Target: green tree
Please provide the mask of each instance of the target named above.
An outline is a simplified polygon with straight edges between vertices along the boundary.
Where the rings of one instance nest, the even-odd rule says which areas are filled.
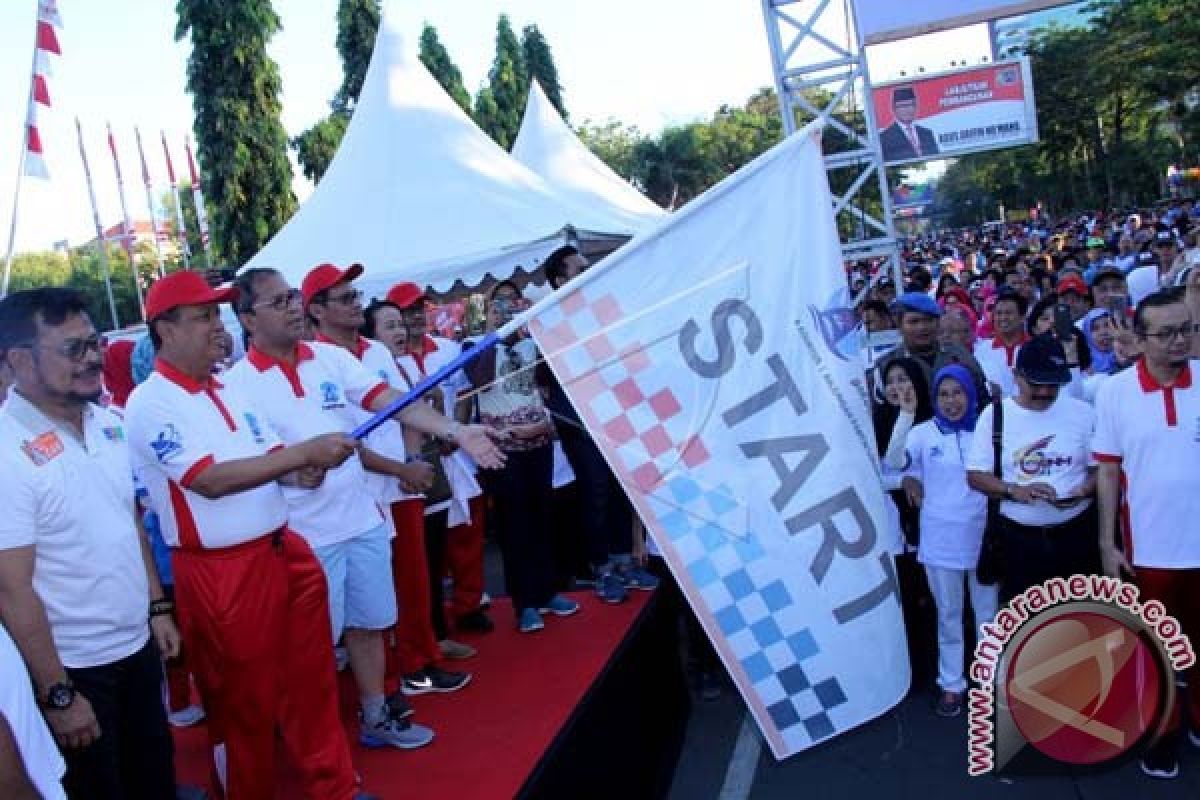
[[[636,159],[635,152],[638,143],[646,139],[636,126],[627,125],[611,118],[603,123],[595,123],[587,119],[576,131],[579,138],[591,151],[616,173],[627,180],[632,180],[635,176]]]
[[[471,99],[464,85],[461,73],[440,41],[436,29],[426,22],[422,30],[419,41],[419,57],[424,65],[447,93],[468,115],[472,112]]]
[[[488,95],[477,95],[476,112],[476,121],[485,132],[505,150],[510,148],[518,132],[527,95],[528,79],[521,47],[507,16],[502,14],[498,19],[495,58],[489,74]]]
[[[337,13],[338,29],[336,44],[343,66],[343,82],[331,103],[331,113],[291,140],[290,145],[296,152],[303,174],[315,184],[319,182],[333,159],[348,126],[353,109],[357,103],[371,58],[381,19],[380,0],[340,0]]]
[[[343,64],[343,82],[332,103],[335,112],[348,112],[352,110],[360,94],[371,58],[381,20],[381,9],[380,0],[339,0],[337,15],[338,30],[336,40],[336,45]]]
[[[522,30],[521,47],[527,75],[529,81],[536,80],[543,90],[554,107],[565,120],[568,116],[562,96],[562,89],[551,50],[547,41],[536,25],[530,24]]]
[[[188,89],[193,97],[198,160],[205,175],[213,213],[211,220],[215,247],[231,265],[241,265],[254,255],[294,213],[297,201],[291,189],[292,169],[287,157],[287,136],[280,120],[281,82],[277,66],[267,53],[267,43],[281,26],[269,0],[178,0],[176,40],[191,36],[192,50],[187,67]]]

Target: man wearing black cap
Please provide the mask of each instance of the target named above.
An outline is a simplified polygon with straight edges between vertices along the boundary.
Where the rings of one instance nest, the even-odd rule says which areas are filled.
[[[903,86],[895,89],[892,96],[892,109],[895,120],[891,125],[880,131],[880,142],[884,160],[888,162],[896,162],[921,158],[930,158],[938,155],[939,151],[935,135],[929,128],[913,124],[917,116],[918,105],[915,90],[910,86]]]
[[[1015,372],[1018,394],[982,411],[967,460],[968,482],[973,489],[1003,500],[1000,509],[1006,563],[1001,588],[1001,602],[1005,602],[1032,586],[1054,577],[1094,573],[1100,566],[1095,534],[1097,517],[1092,500],[1097,479],[1090,455],[1095,415],[1090,405],[1059,393],[1072,379],[1062,345],[1050,335],[1039,336],[1028,341],[1018,353]],[[994,475],[993,417],[997,404],[1002,410],[1001,478]]]

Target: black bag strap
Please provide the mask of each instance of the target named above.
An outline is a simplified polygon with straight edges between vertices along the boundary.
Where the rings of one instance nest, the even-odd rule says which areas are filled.
[[[993,450],[993,473],[995,477],[1002,478],[1003,423],[1003,398],[999,398],[993,404],[992,432]]]

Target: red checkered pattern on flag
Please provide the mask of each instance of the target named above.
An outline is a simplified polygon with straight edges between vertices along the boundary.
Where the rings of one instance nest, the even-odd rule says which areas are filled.
[[[907,652],[892,555],[899,542],[890,529],[867,406],[858,333],[843,326],[849,299],[817,127],[809,126],[591,269],[532,310],[529,329],[658,546],[778,759],[800,751],[887,711],[906,694],[909,681]]]

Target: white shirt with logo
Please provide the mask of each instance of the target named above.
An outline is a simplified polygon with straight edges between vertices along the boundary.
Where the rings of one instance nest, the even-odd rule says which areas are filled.
[[[32,546],[34,550],[33,587],[44,607],[60,659],[66,667],[83,668],[111,664],[137,652],[148,642],[148,583],[135,516],[135,490],[125,423],[111,411],[90,403],[83,412],[83,436],[43,414],[13,389],[0,411],[0,550]]]
[[[1003,415],[1002,480],[1023,486],[1042,482],[1054,487],[1059,497],[1070,495],[1086,481],[1091,460],[1095,413],[1088,404],[1060,392],[1057,401],[1045,411],[1033,411],[1022,408],[1013,398],[1004,398]],[[1029,526],[1052,526],[1064,523],[1084,512],[1091,504],[1091,498],[1061,508],[1044,501],[1025,504],[1004,500],[999,513],[1018,524]],[[967,459],[966,469],[991,474],[993,469],[992,406],[988,406],[980,415]]]
[[[905,474],[918,478],[925,489],[919,515],[921,533],[917,558],[921,563],[935,567],[969,570],[977,566],[987,514],[987,496],[968,487],[966,472],[967,454],[973,443],[973,434],[969,432],[943,431],[936,420],[932,419],[915,426],[909,433],[905,444],[910,464]]]
[[[225,548],[249,542],[281,529],[288,521],[288,508],[279,483],[272,482],[212,500],[190,489],[193,482],[207,467],[220,463],[262,456],[282,445],[265,413],[257,409],[243,390],[214,378],[202,385],[159,359],[155,372],[133,391],[125,411],[138,483],[146,489],[150,507],[158,514],[163,540],[169,547],[193,550]]]
[[[12,732],[20,759],[34,787],[44,800],[67,800],[60,781],[65,773],[65,764],[36,701],[24,661],[4,627],[0,626],[0,692],[0,714]]]
[[[1122,522],[1132,563],[1141,567],[1173,569],[1200,568],[1200,388],[1195,383],[1200,361],[1194,359],[1170,387],[1161,386],[1146,369],[1143,362],[1112,377],[1101,387],[1096,398],[1097,429],[1093,447],[1097,461],[1120,464],[1125,494]]]
[[[286,446],[328,433],[350,433],[362,418],[360,413],[388,386],[341,347],[318,342],[299,342],[295,366],[276,361],[252,347],[248,355],[222,377],[255,399]],[[368,533],[385,522],[368,487],[367,473],[356,453],[339,466],[326,472],[323,483],[315,489],[283,487],[289,510],[288,526],[315,547],[332,545]]]

